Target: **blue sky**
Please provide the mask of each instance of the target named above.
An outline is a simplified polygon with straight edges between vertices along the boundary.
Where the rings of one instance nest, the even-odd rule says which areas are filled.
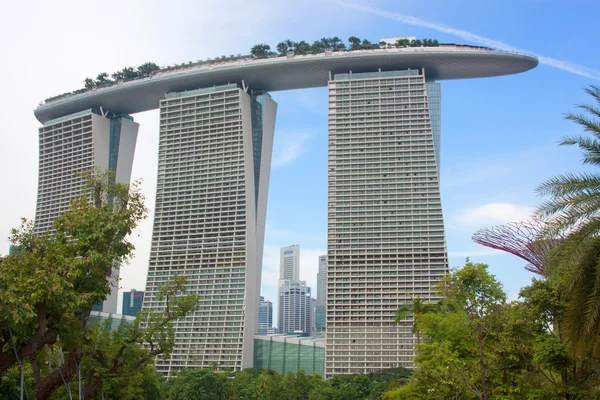
[[[578,151],[555,146],[561,135],[581,133],[579,127],[563,119],[563,114],[589,101],[582,88],[590,84],[600,84],[600,58],[597,48],[599,2],[592,0],[415,1],[305,1],[297,3],[270,1],[171,1],[168,6],[159,1],[106,1],[99,7],[80,2],[60,0],[51,3],[31,1],[11,3],[0,27],[0,40],[5,56],[0,71],[3,92],[0,158],[5,193],[0,198],[0,225],[5,237],[21,216],[34,217],[37,180],[37,123],[32,113],[40,99],[80,87],[85,77],[151,61],[165,65],[227,54],[246,53],[253,44],[265,42],[273,46],[285,39],[313,41],[325,36],[356,36],[376,42],[381,38],[400,35],[435,38],[442,42],[485,44],[496,41],[498,46],[535,53],[544,62],[533,71],[509,77],[442,82],[442,123],[441,188],[450,266],[459,266],[467,255],[474,261],[489,263],[512,299],[532,276],[523,270],[524,262],[515,257],[491,251],[472,242],[470,236],[478,229],[525,218],[540,201],[532,189],[543,179],[562,172],[581,170]],[[301,278],[316,286],[317,256],[326,251],[327,155],[326,88],[271,93],[279,105],[269,195],[263,276],[263,293],[274,302],[280,247],[292,244],[301,245]],[[143,178],[150,208],[154,206],[158,136],[158,112],[152,111],[133,116],[141,124],[132,177]],[[151,233],[151,218],[140,225],[136,256],[122,271],[121,289],[144,289]],[[8,241],[1,240],[0,246],[7,249]]]

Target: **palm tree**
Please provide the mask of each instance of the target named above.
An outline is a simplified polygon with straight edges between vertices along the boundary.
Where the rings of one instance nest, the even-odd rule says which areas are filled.
[[[397,309],[395,319],[395,323],[400,323],[404,319],[410,316],[414,317],[413,318],[413,324],[412,333],[416,335],[417,343],[420,343],[420,331],[418,327],[417,320],[420,316],[426,313],[430,312],[434,312],[438,310],[438,305],[436,304],[430,303],[419,297],[413,297],[409,295],[412,301],[411,303],[407,303],[402,305]]]
[[[580,350],[584,344],[597,343],[597,338],[600,333],[600,250],[600,174],[596,172],[585,172],[577,174],[572,173],[561,175],[548,179],[538,186],[537,193],[549,197],[536,211],[537,217],[548,220],[548,227],[543,234],[547,238],[553,238],[562,233],[566,233],[566,238],[558,248],[549,256],[548,265],[559,274],[567,277],[568,284],[566,294],[568,300],[567,315],[567,324],[569,328],[569,336]],[[568,113],[565,118],[579,124],[588,135],[563,137],[560,145],[578,146],[583,152],[583,165],[600,166],[600,87],[591,85],[585,91],[595,99],[596,105],[577,105],[585,113],[581,114]]]

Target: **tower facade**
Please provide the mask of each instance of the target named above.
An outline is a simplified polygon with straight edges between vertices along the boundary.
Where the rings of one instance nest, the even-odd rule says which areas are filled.
[[[258,335],[267,335],[272,328],[273,320],[273,306],[272,302],[260,295],[259,309],[258,316],[258,329],[257,331]]]
[[[167,376],[181,368],[220,366],[236,370],[253,366],[253,336],[257,327],[267,197],[276,108],[276,104],[266,92],[249,92],[235,84],[221,86],[168,94],[160,103],[160,133],[156,204],[148,275],[143,308],[161,310],[166,305],[156,299],[158,286],[175,275],[187,276],[187,291],[200,296],[199,310],[175,322],[175,346],[170,358],[157,360],[157,370]]]
[[[280,250],[280,280],[299,280],[299,246],[294,244],[293,246],[283,247]]]
[[[36,235],[54,231],[53,223],[55,219],[68,209],[71,200],[79,198],[85,181],[80,173],[92,171],[97,167],[103,170],[112,169],[116,182],[129,183],[139,125],[129,115],[117,115],[99,110],[89,109],[48,121],[39,130],[39,172],[37,202],[34,229]],[[119,271],[116,267],[113,271],[111,294],[103,301],[95,306],[98,311],[117,313]]]
[[[312,308],[311,289],[307,286],[305,281],[285,280],[279,280],[278,285],[279,306],[278,313],[278,328],[280,334],[293,333],[299,333],[305,336],[310,336],[312,333]]]
[[[144,295],[144,291],[137,291],[133,289],[129,292],[124,292],[122,298],[122,310],[121,314],[136,317],[138,312],[141,311]]]
[[[399,304],[410,300],[408,295],[434,301],[434,286],[448,271],[439,186],[440,110],[439,83],[428,81],[424,69],[353,74],[337,74],[329,82],[328,219],[327,290],[327,340],[326,375],[369,372],[399,366],[411,367],[414,354],[414,347],[410,321],[395,325],[394,316]]]
[[[327,286],[327,255],[318,256],[317,290],[317,296],[315,310],[315,332],[324,332],[326,328],[326,304],[327,292],[326,294]]]

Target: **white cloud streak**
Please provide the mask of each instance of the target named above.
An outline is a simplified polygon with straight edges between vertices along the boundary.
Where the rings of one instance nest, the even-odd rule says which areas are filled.
[[[284,131],[276,132],[275,137],[273,153],[272,166],[273,168],[289,166],[291,164],[303,155],[307,150],[309,140],[316,134],[312,131],[306,130],[293,130],[291,131]]]
[[[498,224],[512,222],[518,222],[530,219],[534,211],[532,207],[517,204],[507,203],[491,203],[474,208],[468,208],[464,210],[456,216],[455,220],[461,224],[467,226],[482,226],[490,224]]]
[[[534,53],[530,51],[521,49],[504,42],[485,37],[471,32],[432,22],[409,15],[392,12],[358,4],[332,0],[333,3],[362,11],[388,19],[397,21],[405,24],[427,28],[459,37],[465,40],[500,50],[517,52],[530,54],[536,56],[540,63],[558,69],[595,80],[600,80],[600,70],[593,69],[570,62],[549,57]]]

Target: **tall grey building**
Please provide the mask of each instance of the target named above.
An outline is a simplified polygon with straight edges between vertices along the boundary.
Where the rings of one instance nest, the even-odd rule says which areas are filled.
[[[54,220],[69,208],[70,200],[80,197],[82,188],[85,182],[80,173],[92,171],[96,166],[102,170],[113,169],[116,182],[129,183],[139,125],[129,115],[117,115],[99,110],[89,109],[45,122],[43,127],[39,128],[39,172],[37,202],[34,229],[37,234],[53,231]],[[95,306],[95,310],[113,313],[117,312],[119,270],[116,267],[113,271],[112,283],[113,289],[105,301]]]
[[[315,310],[315,324],[314,324],[316,332],[324,332],[326,327],[326,306],[327,292],[326,294],[327,286],[327,255],[318,256],[317,290],[317,296]]]
[[[273,320],[273,306],[272,302],[264,298],[264,296],[260,296],[259,308],[258,315],[258,324],[257,335],[267,335],[272,328]]]
[[[299,245],[294,245],[292,246],[284,247],[280,249],[280,280],[299,280]]]
[[[408,295],[434,301],[434,286],[448,271],[448,267],[439,186],[440,123],[440,93],[439,84],[427,78],[425,69],[399,71],[345,74],[337,74],[329,82],[329,160],[327,290],[327,350],[326,375],[350,373],[364,373],[397,366],[411,367],[414,353],[411,323],[395,324],[394,315],[398,305],[409,300]]]
[[[309,337],[312,333],[312,310],[311,289],[307,286],[305,281],[279,280],[278,285],[279,308],[278,311],[278,328],[280,334],[293,333],[300,333]]]
[[[266,92],[249,92],[235,84],[168,94],[160,103],[160,127],[157,190],[150,262],[143,308],[161,310],[166,305],[156,298],[158,285],[181,273],[186,276],[188,292],[200,296],[199,310],[175,322],[175,346],[169,358],[156,360],[157,371],[167,375],[186,367],[209,367],[214,364],[236,370],[253,366],[253,337],[257,327],[266,206],[275,118],[276,104]]]

